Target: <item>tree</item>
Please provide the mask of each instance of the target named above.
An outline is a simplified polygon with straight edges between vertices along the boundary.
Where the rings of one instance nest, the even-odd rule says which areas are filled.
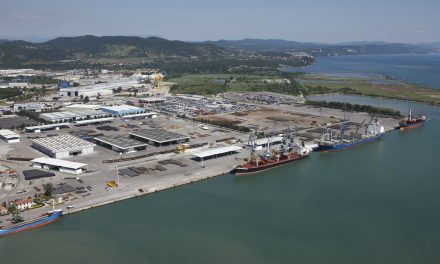
[[[52,196],[53,191],[54,187],[53,187],[52,183],[46,183],[48,184],[43,184],[43,186],[45,193],[44,191],[45,196],[50,197]]]
[[[88,96],[85,96],[83,100],[84,103],[88,103],[90,101]]]
[[[9,213],[13,213],[17,211],[18,210],[16,204],[14,203],[10,203],[7,209]]]

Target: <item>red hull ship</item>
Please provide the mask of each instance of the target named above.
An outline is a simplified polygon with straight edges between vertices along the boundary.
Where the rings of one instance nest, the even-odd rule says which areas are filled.
[[[416,128],[423,126],[426,120],[426,119],[425,115],[421,114],[420,114],[418,118],[413,118],[411,108],[410,110],[407,118],[402,120],[399,124],[399,127],[397,127],[401,130],[406,130]]]
[[[267,145],[267,149],[263,155],[256,155],[256,150],[255,137],[254,130],[250,135],[248,144],[251,148],[251,154],[248,162],[244,164],[235,167],[233,171],[236,175],[242,175],[255,173],[267,170],[276,167],[307,158],[310,154],[310,150],[305,147],[304,142],[300,143],[293,137],[292,138],[290,129],[287,129],[283,137],[283,141],[280,150],[270,149],[270,139],[268,139]]]

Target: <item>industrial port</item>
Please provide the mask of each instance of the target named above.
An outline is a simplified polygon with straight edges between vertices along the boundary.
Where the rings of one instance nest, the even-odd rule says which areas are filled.
[[[44,88],[49,92],[42,96],[18,103],[4,102],[2,108],[3,114],[0,119],[0,164],[0,226],[7,226],[11,220],[11,209],[19,210],[24,219],[34,219],[54,206],[67,214],[201,180],[231,172],[235,167],[249,160],[248,142],[250,130],[258,133],[257,143],[259,151],[263,151],[268,142],[274,145],[281,144],[280,136],[287,127],[295,128],[296,137],[311,150],[315,149],[326,127],[336,129],[344,124],[346,135],[358,134],[359,127],[372,116],[367,113],[315,107],[304,104],[306,98],[268,93],[239,93],[221,94],[211,97],[189,95],[169,94],[171,83],[167,83],[158,70],[148,69],[126,76],[116,72],[101,71],[93,74],[85,71],[52,72],[50,76],[59,80],[59,84]],[[27,69],[2,71],[9,76],[36,75],[49,73]],[[399,122],[397,118],[381,116],[380,121],[386,131],[393,130]]]

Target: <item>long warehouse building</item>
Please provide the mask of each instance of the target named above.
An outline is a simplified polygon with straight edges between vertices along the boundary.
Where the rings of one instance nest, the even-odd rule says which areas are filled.
[[[50,137],[40,138],[31,140],[32,142],[32,147],[49,156],[57,159],[64,158],[68,158],[72,156],[82,155],[86,155],[94,152],[95,144],[89,142],[74,136],[65,134],[67,135],[62,135]]]

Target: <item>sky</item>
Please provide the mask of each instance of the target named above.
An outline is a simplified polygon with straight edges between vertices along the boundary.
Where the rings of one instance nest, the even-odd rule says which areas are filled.
[[[0,0],[0,38],[40,41],[60,36],[99,35],[159,36],[164,38],[191,41],[253,38],[270,39],[281,39],[310,42],[321,42],[334,43],[354,41],[381,41],[414,43],[440,41],[440,0],[290,0],[223,0],[219,1],[199,0],[166,0],[162,1],[136,0],[22,0]]]

